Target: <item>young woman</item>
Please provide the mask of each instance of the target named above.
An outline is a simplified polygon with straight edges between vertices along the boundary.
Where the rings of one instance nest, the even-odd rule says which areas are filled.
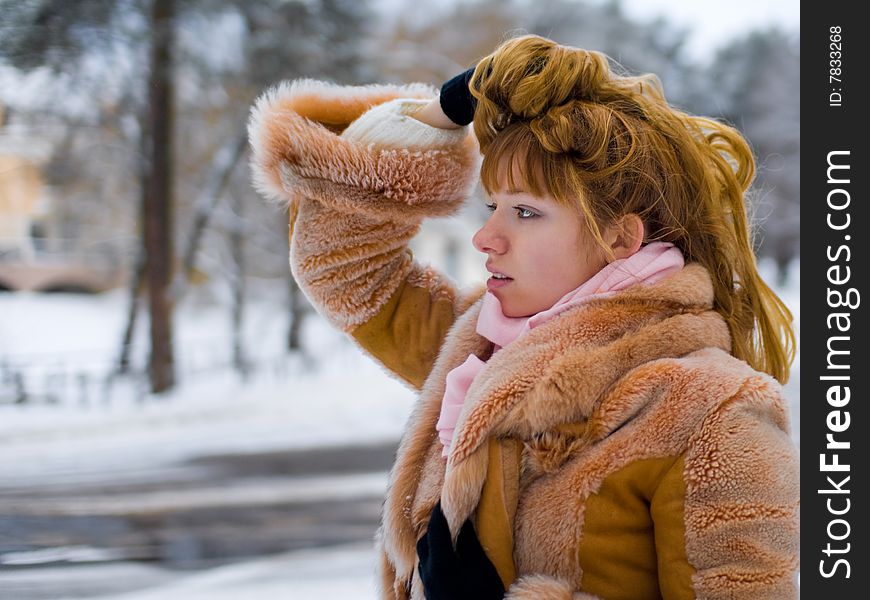
[[[382,598],[571,599],[794,598],[798,555],[798,463],[780,385],[787,377],[794,341],[788,310],[758,276],[748,230],[743,198],[754,172],[751,150],[736,130],[712,120],[689,116],[667,105],[655,76],[629,77],[612,74],[605,56],[529,35],[507,41],[472,70],[446,83],[439,98],[426,85],[339,86],[301,79],[269,91],[256,103],[250,125],[255,181],[262,194],[289,204],[292,272],[321,314],[420,394],[397,453],[378,537]],[[491,274],[484,288],[460,293],[443,275],[414,261],[407,245],[424,218],[453,214],[469,196],[479,174],[492,215],[472,240]],[[474,136],[451,122],[466,123],[473,117]]]

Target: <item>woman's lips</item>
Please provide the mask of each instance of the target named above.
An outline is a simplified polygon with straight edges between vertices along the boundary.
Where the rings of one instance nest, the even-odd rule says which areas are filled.
[[[500,288],[508,284],[514,280],[511,278],[500,278],[490,277],[486,283],[488,290],[492,290]]]

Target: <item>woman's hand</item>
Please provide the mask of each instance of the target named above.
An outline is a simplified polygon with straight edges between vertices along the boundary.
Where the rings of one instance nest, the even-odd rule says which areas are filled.
[[[435,98],[431,102],[420,109],[408,115],[425,124],[442,129],[459,129],[462,125],[457,125],[446,116],[441,107],[439,98]]]
[[[441,86],[440,95],[411,116],[424,123],[431,126],[444,129],[456,129],[464,126],[472,122],[476,103],[469,91],[468,84],[476,68],[472,67],[450,79]]]
[[[470,520],[466,520],[460,531],[454,551],[448,524],[444,516],[439,502],[433,509],[426,533],[417,543],[417,553],[420,559],[419,571],[427,600],[501,600],[504,596],[505,590],[498,572],[487,556],[478,539]]]

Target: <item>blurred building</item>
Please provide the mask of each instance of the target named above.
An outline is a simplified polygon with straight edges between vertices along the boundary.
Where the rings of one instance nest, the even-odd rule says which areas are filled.
[[[5,125],[6,117],[5,108],[0,104],[0,253],[7,257],[11,254],[21,257],[32,259],[35,253],[32,235],[32,229],[44,212],[46,197],[46,187],[40,172],[41,166],[48,157],[48,145],[35,143],[33,139],[26,139],[12,127]]]
[[[50,187],[46,183],[42,172],[51,157],[52,145],[50,141],[37,139],[30,133],[9,123],[5,108],[0,104],[0,290],[60,291],[98,292],[120,285],[124,280],[120,261],[101,258],[112,253],[75,250],[71,240],[51,238],[51,208],[53,201]]]

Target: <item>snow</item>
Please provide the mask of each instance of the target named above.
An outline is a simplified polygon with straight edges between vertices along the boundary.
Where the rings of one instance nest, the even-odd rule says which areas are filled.
[[[73,393],[52,404],[37,398],[24,406],[0,402],[0,453],[15,459],[0,461],[0,479],[4,486],[49,486],[72,482],[145,481],[166,478],[180,461],[207,455],[397,441],[415,400],[412,391],[386,374],[347,339],[314,316],[302,332],[310,354],[306,359],[284,357],[281,348],[285,324],[282,306],[264,299],[248,307],[245,335],[254,362],[270,365],[245,383],[227,369],[229,351],[229,319],[225,309],[195,302],[181,303],[175,317],[181,384],[177,391],[159,399],[121,382],[102,395],[72,386]],[[25,371],[28,384],[50,388],[54,371],[76,382],[84,376],[93,390],[111,368],[127,305],[122,291],[95,296],[0,293],[0,364]],[[368,544],[295,552],[175,577],[139,593],[100,597],[123,600],[257,598],[269,597],[374,598],[374,555]],[[273,495],[308,500],[383,494],[386,488],[386,472],[295,479],[279,489],[274,481],[248,480],[243,488],[219,491],[204,489],[138,494],[134,502],[152,507],[209,505],[261,498],[266,504]],[[103,505],[76,504],[74,497],[64,501],[64,510],[79,513],[123,511],[134,499],[115,495]],[[799,443],[799,358],[786,392],[791,404],[793,438]],[[792,310],[799,330],[799,262],[794,263],[789,287],[778,291]],[[26,574],[0,574],[0,587]],[[50,509],[51,498],[32,510]],[[141,346],[133,355],[138,362],[144,358]],[[58,393],[69,391],[71,387],[57,384]],[[762,272],[770,272],[770,265],[761,264]]]
[[[116,580],[125,578],[129,581],[159,581],[156,585],[136,592],[100,594],[100,600],[261,600],[265,598],[281,598],[331,600],[373,600],[377,598],[374,573],[375,555],[371,544],[365,543],[287,553],[225,566],[186,576],[167,575],[151,565],[135,563],[111,563],[97,566],[86,565],[72,569],[68,567],[42,567],[38,569],[7,570],[0,573],[0,590],[33,589],[36,577],[42,589],[63,589],[62,593],[51,596],[53,600],[77,600],[93,597],[69,591],[93,582],[96,577]]]
[[[350,598],[364,600],[376,598],[375,578],[373,568],[375,557],[371,544],[296,552],[220,568],[146,591],[114,596],[112,600],[259,600],[265,598],[316,598],[320,600],[344,600]]]
[[[137,483],[185,477],[180,462],[210,455],[397,441],[415,399],[411,390],[390,377],[345,338],[314,316],[302,332],[309,357],[283,357],[284,308],[267,300],[249,306],[245,332],[252,360],[269,366],[245,382],[226,369],[229,353],[229,317],[220,307],[189,303],[181,305],[175,319],[181,388],[165,397],[153,397],[129,384],[116,384],[107,398],[96,392],[86,404],[79,399],[78,378],[88,377],[92,388],[111,370],[127,305],[123,292],[112,292],[96,296],[20,294],[0,294],[0,363],[25,372],[27,382],[37,388],[55,385],[59,400],[51,405],[38,396],[29,405],[0,404],[0,452],[15,459],[0,461],[0,480],[7,489],[23,486],[34,489],[86,483]],[[174,575],[165,582],[136,570],[135,576],[158,585],[118,598],[209,599],[281,597],[374,598],[374,557],[371,542],[360,546],[296,552],[191,574]],[[376,472],[334,476],[295,477],[282,481],[248,478],[226,490],[206,487],[109,495],[102,499],[49,496],[29,502],[26,510],[35,514],[122,514],[132,508],[154,510],[264,503],[384,496],[388,473]],[[61,586],[77,574],[91,583],[120,569],[118,563],[105,563],[105,576],[94,575],[88,562],[113,558],[93,555],[93,548],[59,548],[49,556],[26,553],[4,555],[4,564],[40,564],[62,560],[78,567],[5,570],[0,575],[0,590],[31,589],[49,585],[53,576]],[[134,352],[134,362],[144,360],[143,348]],[[61,373],[70,385],[56,382]],[[137,339],[146,336],[143,323]],[[92,597],[70,593],[69,598]]]
[[[89,403],[82,405],[78,387],[60,386],[57,393],[68,393],[57,405],[35,400],[27,405],[0,405],[0,448],[13,453],[19,460],[0,462],[0,481],[33,485],[46,482],[113,478],[147,480],[149,473],[162,477],[165,468],[180,461],[216,453],[238,453],[397,440],[415,396],[320,319],[312,318],[304,334],[311,355],[306,359],[280,356],[282,307],[265,304],[251,306],[247,340],[258,351],[252,355],[271,367],[245,383],[225,367],[229,350],[228,318],[218,306],[181,305],[175,319],[178,330],[176,347],[182,383],[178,391],[158,398],[121,384],[115,386],[109,399],[95,391]],[[25,372],[28,385],[49,387],[55,372],[74,381],[86,376],[94,389],[111,369],[126,307],[122,292],[90,297],[70,295],[0,294],[0,361]]]
[[[0,480],[35,485],[42,481],[104,479],[109,473],[116,482],[129,478],[147,481],[149,470],[158,475],[175,462],[217,453],[232,453],[378,442],[398,438],[413,400],[411,392],[375,369],[364,369],[341,376],[298,375],[292,383],[269,382],[244,385],[227,376],[185,386],[170,398],[88,410],[68,406],[2,407],[0,419],[0,448],[13,452],[18,460],[0,462]],[[363,401],[348,402],[347,398],[359,398],[359,390],[367,390]]]

